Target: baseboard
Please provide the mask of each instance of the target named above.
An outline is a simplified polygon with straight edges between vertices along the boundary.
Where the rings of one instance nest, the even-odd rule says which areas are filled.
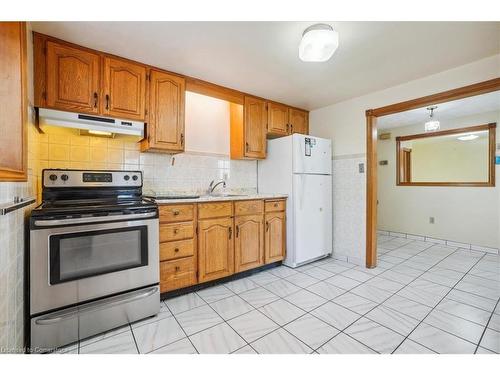
[[[450,246],[473,251],[477,251],[494,254],[498,255],[500,252],[498,248],[487,247],[478,245],[459,242],[454,241],[450,240],[426,236],[397,232],[382,230],[377,230],[377,234],[387,236],[417,240]]]

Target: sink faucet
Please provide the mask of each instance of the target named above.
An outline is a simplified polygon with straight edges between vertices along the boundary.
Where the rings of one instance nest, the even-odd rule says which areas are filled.
[[[222,184],[223,188],[227,187],[226,186],[226,181],[224,180],[220,180],[219,182],[215,183],[215,180],[212,180],[207,191],[209,195],[210,194],[213,193],[213,192],[218,185]]]

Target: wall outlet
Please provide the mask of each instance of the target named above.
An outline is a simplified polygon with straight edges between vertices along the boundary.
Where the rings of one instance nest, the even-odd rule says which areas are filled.
[[[359,173],[365,173],[365,170],[364,163],[359,163],[358,166]]]
[[[379,160],[379,165],[384,166],[384,165],[388,165],[388,160],[381,160],[380,162]]]
[[[429,222],[430,224],[434,224],[435,222],[435,218],[433,217],[429,217]]]

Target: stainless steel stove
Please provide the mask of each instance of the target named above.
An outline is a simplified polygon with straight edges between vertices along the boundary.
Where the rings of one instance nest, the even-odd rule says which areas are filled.
[[[30,222],[30,250],[29,254],[30,272],[30,346],[32,351],[46,351],[158,313],[160,308],[159,275],[159,249],[158,208],[155,202],[142,196],[142,171],[104,171],[45,169],[42,176],[42,204],[32,211]]]

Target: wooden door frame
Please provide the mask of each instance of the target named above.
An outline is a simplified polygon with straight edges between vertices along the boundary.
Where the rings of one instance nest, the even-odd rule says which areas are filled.
[[[367,170],[366,177],[367,181],[366,198],[366,268],[375,268],[377,264],[377,118],[388,115],[437,104],[483,94],[500,90],[500,76],[493,79],[462,87],[386,106],[367,110],[365,114],[366,115],[367,153]]]

